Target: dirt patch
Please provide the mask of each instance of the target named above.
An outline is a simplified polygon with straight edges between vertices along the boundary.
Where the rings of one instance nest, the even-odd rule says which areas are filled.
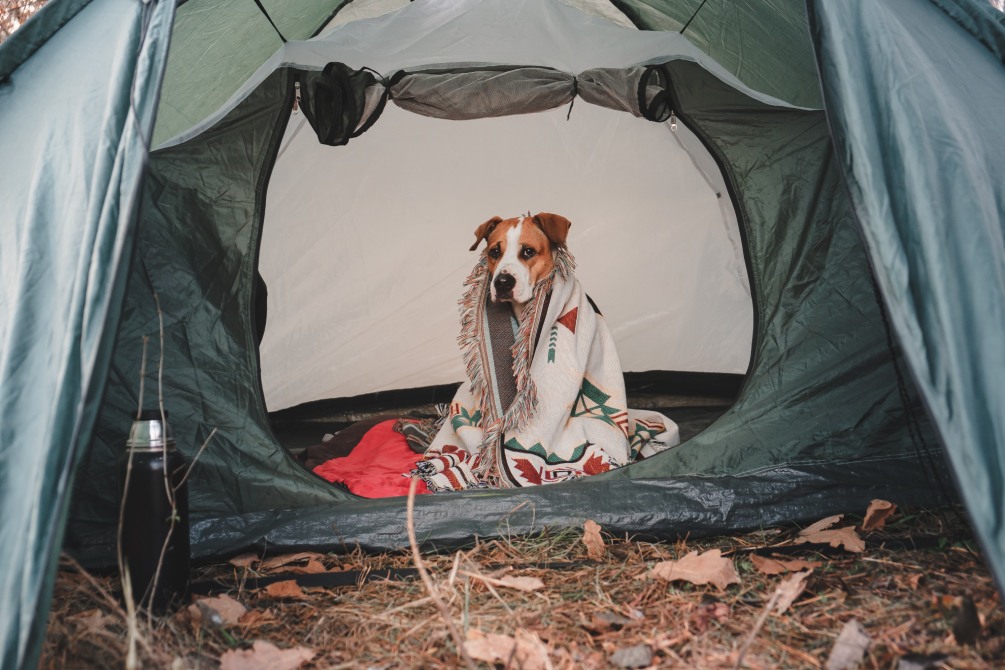
[[[548,668],[688,667],[821,668],[837,664],[839,652],[850,652],[849,668],[1001,668],[1005,659],[1005,619],[1000,598],[959,510],[895,512],[878,530],[862,531],[862,518],[845,517],[816,529],[774,528],[737,536],[660,543],[612,537],[593,528],[575,528],[534,537],[481,542],[460,552],[422,554],[421,559],[474,667]],[[214,596],[159,620],[138,616],[137,667],[224,668],[466,668],[442,613],[418,577],[410,551],[385,555],[304,553],[279,557],[246,556],[199,568],[193,576],[198,589]],[[41,668],[122,668],[128,651],[127,618],[117,601],[115,576],[91,576],[65,562],[58,575]],[[864,549],[807,535],[830,530],[847,540],[849,531],[864,541]],[[690,554],[685,570],[700,577],[690,582],[674,569]],[[339,579],[352,583],[344,586],[310,586]],[[697,586],[706,566],[716,577]]]

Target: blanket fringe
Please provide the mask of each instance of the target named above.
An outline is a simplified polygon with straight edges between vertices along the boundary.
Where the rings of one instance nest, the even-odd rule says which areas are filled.
[[[513,347],[513,373],[516,384],[516,394],[512,403],[503,416],[497,416],[493,385],[486,377],[490,353],[486,344],[488,333],[484,332],[485,308],[491,278],[484,252],[464,283],[466,288],[459,302],[461,330],[458,340],[473,394],[483,411],[482,427],[483,437],[473,474],[494,485],[506,484],[507,479],[500,476],[502,453],[499,442],[506,433],[520,430],[533,415],[537,407],[537,394],[535,385],[530,375],[535,330],[544,315],[545,299],[551,290],[556,276],[567,279],[575,272],[575,260],[566,247],[560,246],[554,252],[555,268],[549,275],[537,283],[530,303],[523,313]]]

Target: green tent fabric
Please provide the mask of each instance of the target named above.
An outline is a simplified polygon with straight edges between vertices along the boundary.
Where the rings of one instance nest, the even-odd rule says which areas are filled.
[[[1005,339],[1005,166],[1005,135],[1000,118],[1005,106],[1005,22],[1001,13],[978,3],[901,1],[855,5],[821,2],[814,5],[814,37],[820,57],[824,94],[844,172],[879,283],[905,355],[939,431],[969,513],[999,584],[1005,577],[1005,464],[1001,452],[1005,430]]]
[[[808,510],[803,503],[803,516],[864,505],[891,481],[891,471],[903,472],[898,500],[924,502],[937,484],[925,478],[936,447],[916,399],[900,393],[900,379],[868,268],[838,176],[823,112],[778,109],[738,94],[694,64],[668,64],[682,118],[707,133],[721,155],[743,204],[757,296],[758,347],[748,383],[729,414],[682,448],[612,475],[605,504],[598,504],[592,485],[517,491],[459,493],[484,505],[456,518],[454,496],[427,496],[417,501],[416,512],[428,536],[447,544],[496,533],[499,516],[529,500],[537,514],[508,518],[511,530],[532,532],[562,516],[580,524],[589,515],[610,530],[670,534],[698,523],[677,487],[685,477],[747,477],[745,484],[710,481],[715,497],[736,497],[737,519],[719,518],[718,529],[763,525],[800,517],[799,493],[812,478],[858,461],[873,463],[872,472],[857,473],[858,485],[834,487]],[[71,528],[74,550],[87,560],[108,560],[116,501],[109,464],[121,451],[124,419],[136,405],[143,337],[158,342],[157,300],[165,314],[165,390],[179,443],[191,459],[214,427],[217,431],[190,478],[190,504],[197,522],[192,551],[201,557],[246,546],[340,546],[347,541],[380,550],[400,546],[402,525],[373,521],[390,502],[367,503],[302,471],[271,437],[257,376],[249,307],[263,186],[288,112],[294,70],[278,71],[220,123],[192,140],[154,153],[131,280],[111,374],[116,383],[109,388],[83,475]],[[663,516],[642,521],[624,510],[639,503],[636,480],[648,480]],[[763,505],[765,495],[790,500],[790,504]],[[315,527],[306,509],[325,522]],[[777,491],[779,477],[787,482],[783,494]]]
[[[144,4],[119,0],[52,3],[0,48],[0,151],[5,165],[0,194],[4,207],[0,253],[0,471],[0,567],[0,664],[5,668],[34,667],[40,646],[76,468],[90,440],[106,377],[126,280],[125,261],[131,252],[136,208],[174,11],[170,2]]]
[[[429,539],[447,545],[498,532],[498,518],[525,502],[536,514],[507,516],[510,530],[530,533],[557,522],[581,523],[588,515],[610,530],[667,535],[705,525],[705,532],[762,525],[860,507],[883,491],[904,503],[927,501],[941,494],[937,444],[891,341],[837,167],[824,113],[761,101],[733,88],[691,61],[665,63],[676,113],[705,140],[729,178],[746,238],[756,313],[755,351],[748,380],[734,407],[711,428],[681,448],[629,469],[576,486],[518,491],[465,492],[460,495],[478,503],[458,519],[453,497],[429,496],[417,502],[417,516]],[[272,437],[259,384],[250,299],[269,172],[293,102],[294,83],[307,74],[293,67],[279,67],[213,125],[153,153],[141,217],[139,242],[111,373],[113,379],[84,468],[70,529],[72,549],[85,561],[107,562],[112,548],[116,499],[108,466],[121,450],[124,419],[136,405],[142,340],[158,341],[158,300],[165,317],[165,386],[179,443],[191,459],[214,427],[217,431],[190,478],[194,554],[205,557],[250,546],[337,546],[353,542],[376,550],[401,546],[401,524],[387,525],[386,512],[400,516],[400,502],[365,502],[302,471]],[[679,483],[703,479],[714,513],[689,505]],[[458,95],[475,95],[470,70],[458,70]],[[649,504],[659,515],[636,513],[641,488],[649,487]],[[442,83],[431,88],[430,105],[447,105]],[[810,484],[819,477],[832,478],[825,492]],[[596,502],[598,486],[608,487],[603,504]],[[427,76],[449,80],[449,67]],[[855,484],[833,482],[854,471]]]
[[[624,470],[559,486],[423,497],[415,506],[418,532],[429,545],[450,546],[505,532],[532,532],[595,520],[608,530],[656,536],[717,533],[859,509],[874,496],[909,504],[936,504],[951,495],[941,456],[946,453],[1000,584],[1005,564],[1001,531],[1005,407],[1000,339],[1005,301],[1002,174],[1002,17],[974,0],[905,0],[877,3],[773,2],[619,0],[612,4],[653,38],[683,30],[698,51],[649,63],[665,74],[669,106],[706,147],[723,172],[744,240],[756,322],[751,366],[738,400],[714,425],[678,449]],[[297,62],[322,40],[310,40],[345,3],[264,1],[271,22],[251,2],[190,0],[180,5],[109,0],[55,0],[0,48],[0,155],[27,168],[0,181],[5,212],[0,234],[0,544],[0,646],[4,667],[32,667],[38,654],[60,544],[91,565],[114,561],[116,466],[130,417],[135,414],[144,336],[150,340],[148,366],[155,365],[160,317],[164,320],[165,394],[180,447],[189,459],[216,429],[190,480],[193,549],[197,557],[218,556],[250,547],[391,548],[404,543],[403,501],[361,500],[308,474],[282,449],[268,426],[253,328],[252,297],[268,185],[297,88],[322,68]],[[637,72],[626,63],[612,70],[637,86]],[[556,87],[581,72],[553,68]],[[530,2],[510,4],[514,16],[541,9]],[[439,75],[452,73],[449,54],[441,54]],[[547,3],[553,17],[572,11]]]

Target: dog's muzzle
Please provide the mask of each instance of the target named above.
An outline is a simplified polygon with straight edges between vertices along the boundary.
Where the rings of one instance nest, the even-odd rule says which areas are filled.
[[[507,273],[501,273],[494,279],[494,286],[497,300],[502,300],[511,299],[514,288],[516,284],[516,279],[511,275]]]

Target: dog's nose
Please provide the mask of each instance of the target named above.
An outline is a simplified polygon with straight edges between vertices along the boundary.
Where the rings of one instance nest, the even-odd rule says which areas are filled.
[[[493,281],[497,292],[500,293],[506,294],[511,292],[515,286],[516,282],[515,278],[511,275],[507,273],[502,273]]]

